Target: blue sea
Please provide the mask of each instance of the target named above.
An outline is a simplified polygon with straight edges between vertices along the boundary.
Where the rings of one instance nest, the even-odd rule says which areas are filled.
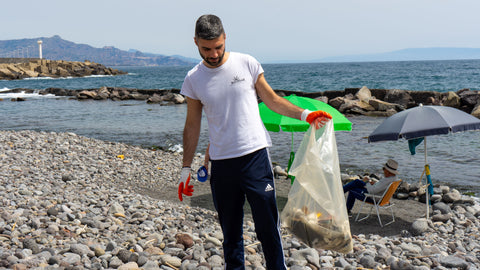
[[[21,130],[25,129],[41,131],[70,132],[85,136],[111,141],[121,142],[148,147],[156,146],[164,149],[181,150],[182,132],[185,119],[186,105],[163,106],[147,104],[143,101],[78,101],[63,97],[43,96],[36,94],[9,94],[1,92],[16,88],[41,89],[52,87],[71,89],[99,88],[103,86],[145,89],[163,89],[180,88],[186,73],[191,67],[113,67],[130,73],[126,75],[55,79],[51,78],[28,79],[17,81],[0,81],[0,126],[1,130]],[[309,92],[317,92],[366,86],[372,89],[399,89],[419,91],[457,91],[464,88],[480,91],[480,60],[454,60],[446,61],[365,62],[345,63],[281,64],[264,64],[265,76],[270,85],[275,89]],[[418,147],[416,155],[411,155],[406,141],[368,143],[366,138],[385,118],[346,115],[353,124],[353,130],[336,132],[341,171],[345,173],[381,172],[381,166],[389,158],[394,158],[400,163],[400,178],[411,183],[422,181],[423,165],[425,161],[425,150],[423,144]],[[427,137],[427,161],[430,165],[433,181],[450,185],[464,192],[480,193],[480,164],[477,159],[480,152],[480,133],[475,131]],[[296,151],[303,137],[303,133],[270,132],[274,146],[270,151],[273,161],[283,167],[287,165],[290,151]],[[207,143],[207,126],[204,120],[198,150],[203,153]],[[26,102],[10,102],[10,97],[25,96]]]

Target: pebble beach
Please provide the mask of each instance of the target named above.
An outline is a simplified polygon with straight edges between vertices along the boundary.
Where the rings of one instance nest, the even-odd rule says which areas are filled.
[[[159,150],[155,151],[136,146],[93,139],[70,133],[23,131],[0,131],[0,267],[10,269],[223,269],[222,234],[216,218],[216,211],[192,204],[196,195],[179,203],[175,190],[181,162],[181,154]],[[398,232],[388,236],[371,233],[353,233],[353,251],[347,254],[310,248],[284,230],[282,234],[285,257],[288,269],[480,269],[480,206],[478,200],[463,200],[448,204],[450,218],[443,220],[415,220],[416,226],[425,225],[421,232],[415,227],[398,228]],[[265,269],[261,246],[256,238],[254,225],[247,214],[244,225],[245,252],[247,269]],[[208,196],[203,196],[209,186],[203,184],[198,192],[202,200],[208,200]],[[199,165],[203,157],[198,156],[195,161]]]

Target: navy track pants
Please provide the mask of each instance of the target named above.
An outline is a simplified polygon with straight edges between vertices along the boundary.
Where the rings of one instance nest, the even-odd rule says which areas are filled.
[[[221,160],[212,160],[210,182],[214,204],[217,211],[224,238],[223,244],[225,264],[225,269],[245,269],[244,260],[243,225],[243,219],[244,215],[243,208],[246,199],[250,205],[255,226],[257,236],[261,243],[266,262],[267,269],[286,269],[280,232],[280,222],[277,206],[272,167],[267,149],[264,148],[250,154],[236,158]]]

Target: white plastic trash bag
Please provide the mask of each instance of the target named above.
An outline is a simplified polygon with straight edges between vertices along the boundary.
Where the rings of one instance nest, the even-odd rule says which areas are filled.
[[[296,155],[289,174],[296,176],[288,195],[288,200],[281,214],[282,223],[292,234],[311,247],[321,249],[332,250],[344,253],[352,252],[353,244],[340,174],[339,162],[335,137],[332,121],[328,121],[325,126],[317,130],[312,124],[306,132]]]

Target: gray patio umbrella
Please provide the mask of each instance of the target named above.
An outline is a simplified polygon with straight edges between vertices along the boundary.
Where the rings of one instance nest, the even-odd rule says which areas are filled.
[[[473,116],[460,110],[451,107],[443,106],[423,106],[421,103],[420,106],[416,107],[397,113],[383,121],[368,137],[368,142],[389,141],[394,141],[403,138],[409,140],[419,138],[424,138],[425,158],[425,167],[427,174],[427,184],[431,185],[429,169],[427,161],[427,153],[426,136],[446,134],[463,131],[480,129],[480,120]],[[429,217],[429,213],[428,209],[429,205],[429,192],[427,192],[427,218]]]

